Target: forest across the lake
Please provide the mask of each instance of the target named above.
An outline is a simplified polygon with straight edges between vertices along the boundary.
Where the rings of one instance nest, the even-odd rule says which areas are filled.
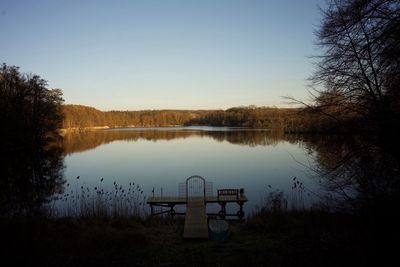
[[[201,125],[239,127],[248,127],[278,129],[291,129],[295,123],[298,124],[299,115],[300,109],[290,108],[262,107],[251,106],[235,107],[224,110],[153,110],[131,111],[101,111],[95,108],[81,105],[63,105],[63,112],[64,116],[63,125],[64,129],[76,128],[99,127],[105,126],[110,127],[148,127]]]
[[[130,111],[102,111],[90,106],[68,104],[62,106],[63,119],[62,128],[66,130],[71,129],[104,128],[143,127],[186,126],[212,126],[235,127],[257,128],[272,129],[288,133],[322,132],[337,133],[342,132],[355,131],[362,120],[357,120],[357,116],[353,114],[345,114],[343,117],[343,111],[337,108],[332,108],[334,96],[326,92],[318,103],[314,106],[286,108],[270,107],[259,107],[254,105],[246,106],[234,107],[224,110],[152,110]],[[342,122],[338,123],[334,113],[340,114]],[[322,112],[329,112],[332,117],[327,116]],[[331,101],[328,107],[322,101],[326,102]]]

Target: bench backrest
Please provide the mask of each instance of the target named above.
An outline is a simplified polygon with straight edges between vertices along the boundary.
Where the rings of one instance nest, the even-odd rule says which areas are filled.
[[[219,189],[217,190],[218,194],[218,200],[220,200],[220,197],[231,196],[233,196],[237,198],[235,199],[239,199],[239,190],[237,189]]]

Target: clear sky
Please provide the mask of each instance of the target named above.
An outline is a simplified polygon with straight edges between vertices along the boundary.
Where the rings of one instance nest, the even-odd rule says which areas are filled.
[[[307,79],[312,73],[311,55],[316,52],[314,32],[320,24],[321,15],[317,6],[324,7],[325,0],[224,0],[160,0],[124,1],[50,0],[46,1],[0,0],[0,63],[19,66],[22,72],[32,72],[47,80],[50,87],[63,89],[65,103],[89,105],[103,110],[178,109],[211,109],[254,104],[260,106],[286,106],[283,96],[292,96],[302,99],[307,99]]]

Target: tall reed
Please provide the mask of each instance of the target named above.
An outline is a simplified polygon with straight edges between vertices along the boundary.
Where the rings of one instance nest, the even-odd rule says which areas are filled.
[[[142,189],[139,185],[132,181],[125,185],[119,184],[114,180],[111,190],[104,186],[104,178],[99,179],[98,185],[90,187],[79,177],[76,177],[74,185],[66,183],[64,192],[53,197],[53,200],[47,205],[49,215],[55,217],[143,217],[147,214],[146,205],[146,198],[143,193]]]

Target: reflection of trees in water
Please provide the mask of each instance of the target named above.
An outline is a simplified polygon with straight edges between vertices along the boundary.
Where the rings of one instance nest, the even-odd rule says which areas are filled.
[[[181,139],[195,137],[206,137],[221,142],[228,142],[233,144],[249,146],[266,146],[275,145],[282,141],[300,145],[309,151],[316,163],[317,176],[328,193],[323,195],[331,196],[328,200],[330,205],[339,208],[366,209],[370,211],[382,210],[382,208],[390,208],[399,195],[399,160],[391,154],[387,148],[369,139],[358,136],[320,135],[286,135],[276,131],[247,130],[219,131],[173,130],[143,130],[127,131],[121,130],[105,131],[101,130],[66,134],[64,138],[64,152],[68,154],[95,148],[100,145],[119,140],[133,141],[146,140],[150,141]]]
[[[136,130],[132,131],[118,130],[107,131],[101,130],[96,131],[76,132],[67,133],[64,137],[63,147],[66,154],[92,149],[98,146],[120,140],[130,141],[147,140],[155,141],[160,140],[164,140],[183,139],[193,137],[208,137],[220,142],[226,141],[233,144],[252,146],[260,146],[275,145],[283,141],[288,141],[292,143],[298,142],[298,136],[292,135],[286,135],[281,132],[275,131],[250,130],[216,131],[177,130],[146,130],[140,131]]]
[[[216,140],[221,142],[226,141],[233,144],[251,146],[251,147],[258,146],[274,146],[283,141],[287,141],[289,136],[283,134],[283,132],[277,131],[261,131],[255,130],[253,131],[234,131],[212,132],[205,132],[205,135],[210,137]]]
[[[400,175],[400,166],[398,157],[389,152],[382,143],[359,136],[316,136],[307,139],[306,143],[309,148],[314,151],[315,158],[318,165],[317,171],[322,183],[327,190],[333,197],[333,203],[339,208],[351,209],[359,211],[362,210],[376,214],[390,212],[395,206],[399,197],[400,189],[399,179]]]
[[[46,148],[26,149],[10,152],[6,155],[2,155],[0,161],[0,166],[2,174],[2,179],[0,179],[0,215],[4,216],[29,215],[38,214],[41,210],[42,205],[47,202],[52,195],[63,190],[62,186],[64,182],[63,175],[63,161],[62,150],[58,147]]]

